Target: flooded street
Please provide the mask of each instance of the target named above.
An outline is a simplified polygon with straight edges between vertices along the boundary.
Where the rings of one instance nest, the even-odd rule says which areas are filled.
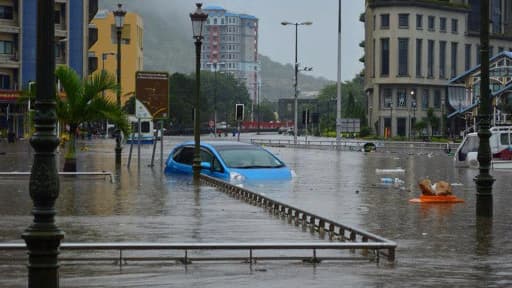
[[[293,261],[263,262],[253,265],[233,263],[196,263],[186,266],[174,263],[134,264],[120,267],[109,263],[97,264],[62,265],[60,270],[61,287],[329,287],[512,287],[512,232],[510,228],[512,193],[510,186],[510,172],[491,171],[496,180],[493,188],[495,216],[491,219],[477,219],[475,213],[476,190],[473,178],[478,174],[477,170],[453,168],[452,159],[442,152],[430,154],[419,151],[415,153],[362,152],[267,147],[298,174],[292,181],[278,185],[259,184],[248,188],[275,199],[344,224],[357,227],[397,242],[396,263],[356,261],[329,262],[314,266]],[[190,177],[167,176],[162,174],[158,145],[154,167],[150,168],[152,146],[144,145],[141,152],[142,160],[139,170],[137,159],[137,147],[133,151],[131,168],[126,168],[129,146],[124,146],[120,180],[114,184],[101,177],[61,177],[61,189],[57,204],[57,224],[66,234],[63,242],[297,242],[330,241],[310,233],[266,212],[262,208],[249,205],[207,186],[194,189]],[[0,243],[22,242],[20,235],[31,223],[30,211],[32,206],[28,191],[28,177],[11,177],[0,179]],[[114,171],[114,142],[111,138],[80,142],[78,171]],[[444,180],[454,184],[454,194],[466,201],[459,204],[427,204],[409,203],[409,199],[419,196],[418,181],[428,177],[433,181]],[[26,140],[13,145],[1,141],[0,171],[30,171],[31,152]],[[24,266],[0,264],[0,287],[25,287],[27,270]],[[164,159],[175,144],[192,138],[174,136],[165,138]],[[380,177],[397,177],[405,182],[399,187],[380,183]],[[403,174],[377,174],[376,169],[399,168],[406,169]],[[246,141],[257,135],[243,135],[241,140]],[[287,137],[276,135],[259,135],[259,137]]]

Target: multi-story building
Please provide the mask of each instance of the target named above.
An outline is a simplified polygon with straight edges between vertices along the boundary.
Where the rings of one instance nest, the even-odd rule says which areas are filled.
[[[125,16],[124,26],[121,35],[121,100],[122,106],[135,92],[135,72],[143,70],[143,40],[144,28],[142,18],[137,14],[128,11]],[[90,73],[98,73],[104,70],[116,77],[117,67],[117,30],[113,13],[108,10],[100,10],[93,19],[91,24],[98,29],[98,40],[89,48],[89,60],[91,64]],[[108,91],[104,94],[115,103],[116,95],[113,91]]]
[[[27,117],[27,105],[18,103],[20,91],[29,87],[28,83],[36,80],[37,6],[38,1],[31,0],[1,0],[0,5],[0,132],[3,136],[8,131],[18,137],[22,137],[28,132]],[[94,39],[95,34],[93,28],[90,32],[88,23],[96,13],[98,5],[98,0],[55,0],[55,7],[55,48],[56,64],[65,64],[77,71],[80,76],[87,75],[87,48]]]
[[[439,120],[438,125],[432,125],[422,133],[442,134],[454,132],[446,128],[446,115],[451,113],[456,108],[449,105],[447,87],[449,80],[479,64],[480,58],[479,32],[480,28],[480,0],[455,0],[439,1],[415,0],[408,1],[400,0],[367,0],[363,20],[365,24],[365,90],[368,102],[368,118],[371,129],[379,136],[415,136],[415,123],[427,117],[430,110]],[[512,2],[504,0],[491,0],[491,17],[490,56],[506,50],[512,50]]]
[[[258,96],[260,80],[260,67],[258,55],[258,19],[253,16],[245,14],[238,14],[230,12],[219,6],[210,5],[205,7],[204,10],[208,14],[201,56],[201,68],[206,70],[217,66],[223,71],[231,73],[239,80],[245,83],[254,106]],[[251,112],[254,117],[253,110],[251,106]]]

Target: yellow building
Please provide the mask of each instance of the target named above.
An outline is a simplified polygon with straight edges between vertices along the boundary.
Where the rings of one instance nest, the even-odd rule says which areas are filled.
[[[141,17],[137,14],[128,11],[125,17],[124,25],[121,38],[121,99],[122,106],[135,92],[135,75],[137,71],[143,70],[143,22]],[[90,70],[93,74],[98,73],[103,69],[116,77],[117,61],[117,35],[114,17],[112,11],[106,10],[99,10],[91,23],[98,28],[98,39],[89,50]],[[116,93],[108,91],[105,95],[114,102],[116,101]]]

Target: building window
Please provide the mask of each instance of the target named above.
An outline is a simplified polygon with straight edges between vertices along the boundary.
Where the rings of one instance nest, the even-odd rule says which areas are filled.
[[[422,100],[421,106],[423,110],[425,110],[429,108],[429,90],[427,89],[423,89]]]
[[[427,60],[427,65],[428,69],[427,70],[427,77],[432,78],[433,78],[434,64],[434,40],[428,40]]]
[[[440,41],[439,44],[439,78],[443,79],[444,78],[446,77],[445,72],[446,53],[446,41]]]
[[[408,38],[399,38],[398,41],[398,75],[401,76],[407,76],[408,74]]]
[[[0,54],[9,54],[9,55],[13,54],[13,42],[10,41],[0,40]]]
[[[437,109],[441,108],[441,91],[437,89],[434,92],[434,108]]]
[[[54,22],[55,24],[59,24],[61,23],[60,10],[55,10],[54,13],[55,13],[54,16]]]
[[[382,14],[380,15],[381,21],[381,29],[389,29],[389,14]]]
[[[423,15],[419,14],[417,14],[416,17],[416,29],[421,30],[423,29]]]
[[[9,6],[0,6],[0,19],[13,19],[13,7]]]
[[[373,29],[375,32],[376,28],[376,15],[373,15],[373,24],[372,22],[373,26]]]
[[[399,28],[407,29],[409,26],[409,14],[398,14],[398,20]]]
[[[384,108],[391,108],[392,106],[392,90],[389,88],[384,88],[383,91],[383,102]]]
[[[4,74],[0,74],[0,89],[8,90],[11,89],[10,84],[10,79],[9,75]]]
[[[500,53],[504,51],[504,47],[498,47],[498,53]]]
[[[493,46],[489,46],[489,57],[492,57],[494,54],[494,47]]]
[[[428,30],[431,31],[435,31],[435,16],[428,16]]]
[[[440,32],[446,32],[446,24],[447,22],[445,17],[440,17]]]
[[[452,19],[451,22],[451,29],[452,33],[457,34],[458,32],[458,20],[456,19]]]
[[[417,77],[421,77],[423,76],[422,73],[422,39],[416,39],[416,75]]]
[[[465,44],[465,69],[466,71],[470,69],[471,67],[471,44]]]
[[[456,42],[451,42],[451,76],[452,78],[456,76],[457,74],[457,61],[458,53],[457,55],[458,43]]]
[[[397,90],[397,96],[396,100],[397,105],[396,106],[400,108],[404,108],[407,107],[407,96],[406,89],[402,88],[398,89]]]
[[[389,75],[389,38],[382,38],[381,41],[381,74],[382,76],[386,76]]]

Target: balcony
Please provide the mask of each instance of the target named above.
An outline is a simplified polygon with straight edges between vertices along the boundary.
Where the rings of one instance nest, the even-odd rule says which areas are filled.
[[[19,34],[20,32],[20,28],[16,20],[1,19],[0,22],[0,33],[6,33],[15,34]]]
[[[55,36],[58,37],[67,37],[67,32],[66,25],[64,24],[55,24]]]
[[[57,65],[61,65],[66,64],[66,58],[63,56],[59,57],[57,57],[55,58],[56,62]]]
[[[3,68],[19,68],[20,66],[19,60],[18,53],[13,53],[15,54],[0,54],[0,67]]]

